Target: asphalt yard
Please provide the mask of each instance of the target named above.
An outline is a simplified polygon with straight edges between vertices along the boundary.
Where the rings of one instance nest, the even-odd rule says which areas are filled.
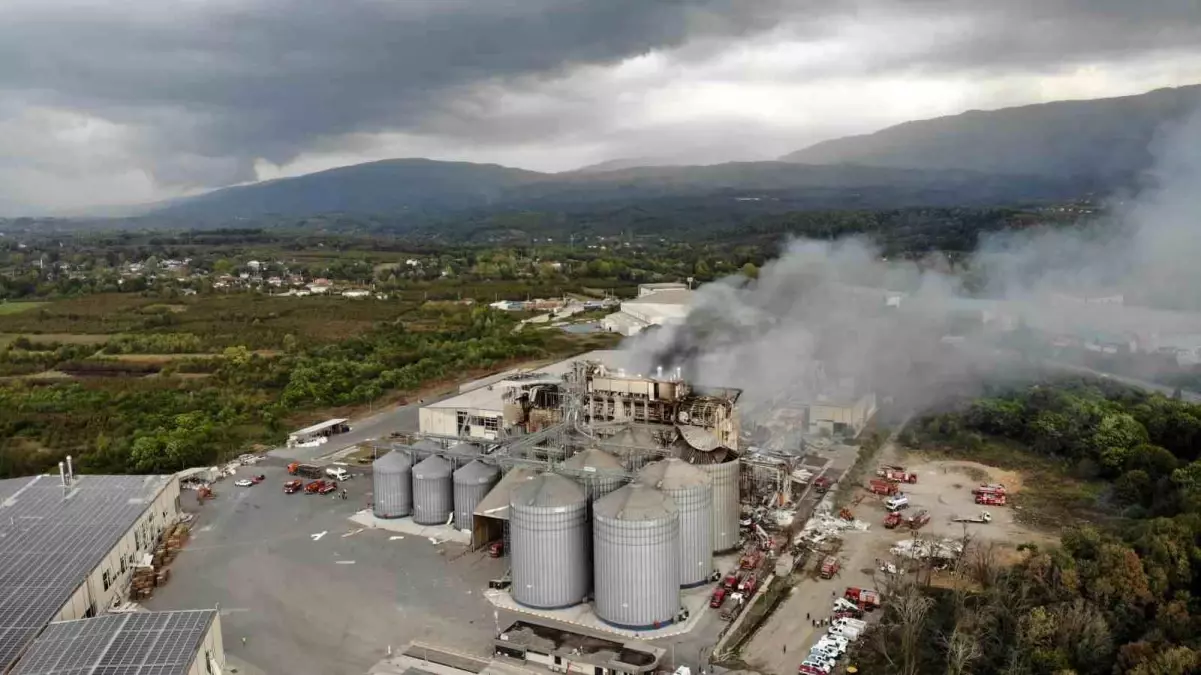
[[[300,493],[286,495],[281,488],[287,477],[282,461],[272,460],[242,471],[267,475],[264,484],[240,489],[228,479],[216,485],[217,498],[198,507],[192,491],[185,491],[184,508],[197,514],[191,540],[171,567],[172,579],[144,604],[152,610],[220,607],[226,652],[269,673],[362,674],[392,649],[397,651],[413,639],[470,653],[488,654],[495,629],[492,609],[483,596],[488,580],[503,574],[503,563],[449,542],[435,546],[428,539],[384,530],[364,529],[347,518],[370,502],[371,480],[369,471],[354,467],[355,478],[340,485],[348,490],[348,499]]]

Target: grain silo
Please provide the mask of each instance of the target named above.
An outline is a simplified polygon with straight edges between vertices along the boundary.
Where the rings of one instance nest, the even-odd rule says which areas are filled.
[[[500,472],[497,467],[483,462],[477,459],[453,472],[454,527],[458,530],[473,530],[473,513],[480,502],[497,483],[500,478]]]
[[[516,602],[532,608],[549,609],[575,605],[585,600],[591,586],[589,559],[588,503],[582,487],[560,475],[545,473],[518,485],[511,493],[509,519],[511,550],[511,594]]]
[[[713,525],[713,498],[712,479],[709,474],[677,458],[671,458],[646,465],[637,475],[640,481],[661,491],[673,499],[679,509],[680,531],[680,586],[686,588],[701,585],[710,581],[713,570],[713,547],[712,543]]]
[[[378,518],[400,518],[410,515],[412,506],[411,491],[411,456],[406,452],[399,450],[393,450],[373,461],[373,515]]]
[[[740,543],[740,534],[739,525],[741,517],[741,507],[739,499],[739,478],[740,464],[736,457],[720,463],[693,465],[712,477],[713,502],[712,533],[713,552],[724,552],[736,548]]]
[[[474,443],[461,442],[450,446],[447,450],[444,456],[451,462],[455,469],[460,468],[470,463],[483,454],[483,450],[481,446]]]
[[[671,623],[680,611],[680,576],[679,553],[680,519],[678,506],[670,496],[643,483],[631,483],[598,500],[593,506],[594,564],[595,577],[594,610],[600,619],[614,626],[631,629],[652,629]]]
[[[620,487],[626,482],[625,469],[620,460],[612,454],[596,448],[589,448],[575,454],[561,464],[562,471],[582,485],[590,502],[600,498]]]
[[[409,446],[409,451],[413,458],[413,463],[418,464],[431,455],[442,452],[444,449],[442,445],[436,441],[429,439],[421,439]]]
[[[453,510],[452,466],[448,460],[436,455],[431,455],[412,468],[413,501],[413,522],[422,525],[446,524],[450,520]]]

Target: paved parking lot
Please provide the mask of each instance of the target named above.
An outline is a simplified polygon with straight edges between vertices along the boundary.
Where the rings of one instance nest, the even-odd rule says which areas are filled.
[[[491,608],[481,594],[489,579],[503,573],[503,563],[478,554],[464,554],[458,545],[433,546],[427,539],[370,529],[361,530],[346,518],[370,501],[371,475],[355,468],[356,478],[341,485],[348,489],[348,500],[305,494],[283,494],[281,485],[288,478],[282,461],[272,460],[242,471],[267,475],[262,485],[239,489],[228,479],[217,485],[218,498],[198,507],[192,492],[185,491],[184,508],[197,513],[192,539],[172,566],[172,580],[144,604],[154,610],[221,606],[226,651],[268,673],[362,674],[392,649],[416,639],[474,653],[488,654],[495,627]]]

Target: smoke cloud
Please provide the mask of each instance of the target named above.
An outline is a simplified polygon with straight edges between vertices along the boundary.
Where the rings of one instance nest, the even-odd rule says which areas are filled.
[[[736,276],[700,287],[687,320],[629,339],[625,346],[633,370],[652,373],[655,366],[680,369],[694,382],[743,388],[744,420],[753,425],[771,417],[776,410],[823,400],[848,401],[868,391],[882,398],[904,397],[904,408],[920,408],[988,378],[1012,373],[1012,363],[1048,363],[1062,355],[1053,351],[1054,340],[1075,336],[1081,352],[1128,344],[1147,360],[1159,349],[1192,349],[1201,358],[1201,221],[1201,115],[1200,111],[1164,131],[1151,149],[1157,160],[1140,193],[1128,198],[1115,197],[1103,216],[1074,227],[1044,228],[1005,233],[985,239],[965,264],[953,266],[941,259],[886,261],[871,242],[857,237],[832,243],[797,239],[787,244],[781,256],[763,267],[756,281]],[[1018,334],[1038,336],[1033,340],[1014,339]]]

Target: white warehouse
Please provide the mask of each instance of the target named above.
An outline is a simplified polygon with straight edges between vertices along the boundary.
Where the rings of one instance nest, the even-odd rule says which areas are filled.
[[[691,309],[694,299],[693,291],[683,288],[671,288],[642,293],[639,297],[623,301],[618,312],[605,317],[601,323],[606,330],[628,336],[637,334],[648,327],[667,325],[683,321]]]

